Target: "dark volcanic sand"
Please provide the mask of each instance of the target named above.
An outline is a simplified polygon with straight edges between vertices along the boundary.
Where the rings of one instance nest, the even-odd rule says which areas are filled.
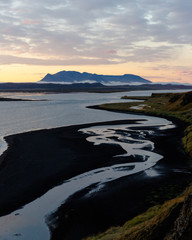
[[[0,157],[0,210],[0,216],[10,211],[27,203],[41,195],[54,186],[76,175],[101,166],[109,161],[113,155],[119,154],[124,152],[119,145],[105,145],[93,146],[93,144],[86,141],[87,135],[77,131],[80,129],[96,125],[94,124],[86,124],[82,125],[78,125],[52,129],[35,131],[19,134],[9,136],[5,138],[9,146],[8,150]],[[124,123],[133,123],[136,121],[128,120],[121,121],[114,121],[109,123],[115,124]]]
[[[110,162],[113,155],[123,153],[123,150],[117,145],[106,145],[106,144],[94,146],[93,144],[86,141],[87,135],[78,132],[78,129],[85,128],[99,124],[90,124],[37,131],[10,136],[5,138],[10,147],[1,158],[2,163],[0,169],[0,214],[2,215],[16,209],[38,197],[54,186],[76,175],[92,169],[98,168]],[[154,142],[156,147],[155,151],[163,155],[164,159],[159,162],[155,168],[160,175],[152,177],[147,176],[144,172],[109,183],[96,195],[91,195],[91,197],[85,197],[85,195],[90,189],[86,189],[74,195],[62,206],[58,210],[50,219],[56,219],[57,228],[52,231],[52,239],[78,240],[85,236],[102,231],[111,226],[121,224],[130,218],[143,211],[154,204],[155,195],[159,196],[157,200],[159,203],[181,192],[191,179],[191,174],[176,173],[168,169],[186,167],[184,152],[182,150],[180,143],[183,127],[182,125],[176,129],[167,130],[158,135],[151,137]],[[133,123],[136,121],[125,120],[119,121],[108,122],[105,124],[118,124]],[[168,196],[168,192],[173,195]]]
[[[152,177],[147,176],[145,172],[122,178],[109,183],[99,192],[89,197],[85,194],[91,190],[89,188],[74,195],[62,206],[58,210],[52,217],[55,221],[52,222],[57,225],[57,229],[52,231],[52,240],[59,240],[63,239],[68,240],[79,240],[86,236],[101,232],[112,226],[122,225],[126,221],[144,211],[151,206],[161,203],[178,195],[191,181],[191,175],[186,163],[188,158],[184,152],[181,145],[181,139],[184,126],[179,122],[178,128],[159,132],[157,132],[157,135],[151,137],[151,139],[156,145],[155,151],[165,157],[154,167],[158,175]],[[179,170],[183,170],[190,173],[173,172],[172,169]],[[163,236],[159,236],[157,240],[161,240]]]

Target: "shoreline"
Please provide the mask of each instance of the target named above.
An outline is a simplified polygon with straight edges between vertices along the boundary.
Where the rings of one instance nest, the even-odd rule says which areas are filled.
[[[9,147],[0,158],[5,160],[0,168],[0,192],[2,197],[0,200],[0,214],[3,215],[14,210],[35,199],[53,187],[78,174],[97,168],[110,161],[111,157],[114,155],[123,153],[121,148],[116,145],[109,146],[103,145],[94,146],[85,140],[88,135],[79,133],[79,129],[95,126],[127,124],[134,123],[142,119],[136,120],[121,120],[84,124],[50,129],[38,130],[13,135],[5,137]],[[80,236],[84,237],[91,233],[96,233],[105,229],[113,225],[120,224],[141,212],[150,206],[152,200],[147,200],[140,202],[141,197],[147,198],[155,188],[163,186],[168,182],[173,185],[178,185],[177,193],[187,185],[188,180],[181,184],[176,180],[171,179],[176,175],[167,170],[174,165],[178,166],[186,164],[179,162],[179,156],[177,152],[172,153],[175,141],[178,141],[178,133],[182,134],[182,124],[179,127],[175,129],[165,130],[171,136],[172,146],[166,154],[164,148],[169,140],[163,136],[154,136],[153,141],[159,145],[157,152],[163,155],[164,159],[155,167],[158,172],[165,172],[151,182],[151,178],[144,175],[144,173],[135,174],[135,176],[120,179],[116,182],[107,184],[109,189],[113,189],[110,193],[109,190],[101,191],[95,199],[86,200],[81,198],[82,191],[74,195],[65,206],[61,206],[55,214],[55,219],[58,219],[58,229],[53,231],[51,239],[55,240],[60,239],[60,235],[65,236],[65,239],[81,239]],[[88,231],[81,232],[78,227],[79,219],[84,214],[82,221],[83,227],[87,226]],[[138,202],[138,207],[134,207],[131,211],[129,209],[123,210],[128,205],[132,205]],[[62,161],[64,154],[71,164],[67,164]],[[176,163],[170,160],[174,155],[177,159]],[[162,192],[160,197],[161,201],[166,198]],[[101,221],[100,217],[106,210],[106,214]],[[127,188],[132,194],[131,199],[126,190]],[[63,218],[67,213],[68,218],[67,222]],[[92,223],[88,221],[96,216]],[[68,226],[68,232],[62,229]],[[114,199],[117,205],[114,209]],[[74,228],[77,235],[74,236]],[[186,178],[184,173],[182,177]],[[90,190],[86,189],[83,192]],[[167,163],[165,159],[168,159]],[[126,179],[129,179],[128,183]],[[73,209],[72,213],[70,209]],[[110,213],[113,208],[114,210]]]
[[[102,110],[112,112],[116,112],[123,113],[132,114],[140,116],[144,115],[149,116],[166,119],[167,120],[173,122],[176,126],[176,127],[180,129],[180,135],[179,133],[180,139],[180,144],[179,144],[182,149],[183,153],[187,159],[186,161],[190,160],[191,158],[189,155],[189,153],[187,153],[181,143],[182,141],[182,137],[184,137],[184,132],[190,124],[190,123],[185,122],[185,121],[173,116],[168,115],[164,114],[165,115],[161,114],[146,112],[142,111],[140,112],[133,110],[125,111],[127,110],[119,110],[107,109],[103,108],[98,105],[95,105],[91,106],[87,106],[87,108],[98,110]],[[189,164],[192,168],[192,164],[190,163]]]
[[[93,105],[91,106],[87,106],[87,108],[98,110],[110,111],[112,112],[123,113],[132,114],[140,116],[143,115],[155,117],[162,118],[166,119],[171,121],[180,127],[185,128],[190,124],[188,123],[187,123],[183,120],[177,118],[173,116],[164,115],[155,113],[151,113],[142,111],[140,112],[132,110],[129,109],[129,111],[123,110],[117,110],[107,109],[103,108],[98,105]]]

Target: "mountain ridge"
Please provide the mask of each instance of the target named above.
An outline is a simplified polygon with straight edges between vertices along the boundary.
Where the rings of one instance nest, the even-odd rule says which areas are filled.
[[[76,71],[61,71],[54,74],[52,74],[48,73],[45,77],[40,80],[39,82],[54,82],[71,84],[72,83],[100,83],[108,85],[131,84],[135,83],[137,84],[141,84],[150,83],[152,82],[148,80],[141,77],[137,75],[132,74],[116,75],[109,75],[95,74],[85,72],[81,73]]]

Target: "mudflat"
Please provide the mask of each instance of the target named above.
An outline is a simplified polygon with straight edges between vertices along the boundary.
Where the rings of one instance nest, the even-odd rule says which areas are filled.
[[[3,215],[12,211],[37,198],[53,187],[72,177],[84,172],[101,167],[109,163],[114,155],[121,154],[125,151],[118,145],[107,144],[95,145],[86,141],[87,135],[78,131],[79,129],[102,125],[128,124],[135,123],[136,120],[124,120],[120,121],[116,121],[88,124],[51,129],[35,131],[5,137],[9,146],[7,151],[1,156],[0,175],[0,214]],[[184,152],[180,143],[183,127],[181,122],[177,128],[164,131],[151,137],[155,145],[155,151],[165,157],[153,168],[157,174],[149,176],[144,172],[123,178],[109,183],[100,191],[88,198],[85,197],[90,188],[75,194],[49,218],[55,219],[56,227],[49,226],[52,232],[52,239],[72,239],[77,240],[89,235],[102,231],[111,226],[121,224],[154,204],[154,201],[161,202],[174,196],[183,190],[190,180],[191,175],[186,173],[187,165],[183,160]]]
[[[105,145],[93,146],[93,144],[86,141],[87,135],[78,132],[79,129],[98,125],[109,124],[107,123],[88,124],[34,131],[4,137],[8,144],[8,148],[0,158],[1,165],[0,166],[0,216],[10,211],[27,203],[41,195],[51,188],[76,175],[101,166],[109,160],[114,155],[123,153],[123,150],[117,145]],[[135,121],[126,120],[122,121],[114,121],[110,124],[115,124],[134,123]]]

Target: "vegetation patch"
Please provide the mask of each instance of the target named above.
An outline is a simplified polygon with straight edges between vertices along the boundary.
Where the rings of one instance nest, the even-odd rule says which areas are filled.
[[[125,99],[134,100],[145,100],[149,99],[149,97],[143,96],[124,96],[122,97],[121,98],[121,99]]]
[[[187,124],[189,126],[185,129],[183,140],[182,138],[183,145],[186,151],[189,155],[191,158],[192,156],[192,92],[188,92],[184,93],[165,93],[167,94],[160,93],[154,94],[150,97],[145,100],[142,108],[132,108],[139,105],[141,103],[136,102],[132,103],[129,102],[105,104],[99,105],[99,108],[107,110],[123,111],[140,113],[144,113],[152,115],[155,115],[163,117],[173,117],[177,119],[181,120]]]
[[[148,209],[147,211],[126,222],[123,226],[117,227],[113,227],[103,233],[90,237],[86,238],[86,240],[144,240],[149,240],[151,239],[162,240],[171,232],[174,227],[174,223],[178,218],[185,201],[187,194],[165,202],[163,205],[157,205]]]

